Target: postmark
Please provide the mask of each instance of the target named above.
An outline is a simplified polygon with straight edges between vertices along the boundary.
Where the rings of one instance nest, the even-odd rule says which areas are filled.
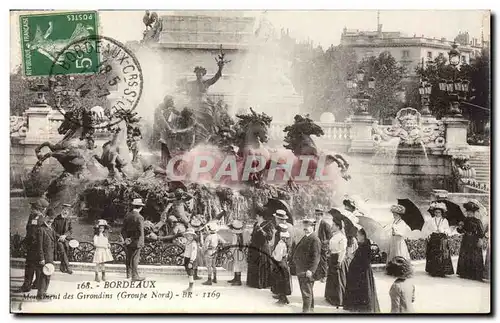
[[[66,49],[68,45],[86,37],[98,35],[98,13],[95,11],[82,11],[80,12],[52,13],[20,16],[20,34],[23,69],[25,76],[49,76],[55,62],[61,58],[60,53]],[[87,66],[90,64],[96,67],[99,63],[99,55],[94,52],[82,52],[81,56],[74,60],[68,68],[63,71],[67,74],[80,74],[89,73]]]
[[[131,51],[121,42],[106,36],[93,35],[78,40],[70,44],[62,51],[57,59],[52,65],[50,72],[49,88],[56,97],[56,107],[66,118],[75,123],[82,124],[82,120],[73,116],[78,114],[67,113],[79,108],[89,109],[96,105],[103,105],[106,122],[94,124],[94,128],[108,127],[119,123],[123,117],[123,112],[128,113],[135,109],[141,97],[143,88],[143,75],[139,61]],[[83,52],[97,55],[99,59],[99,65],[88,64],[85,68],[85,75],[72,75],[67,73],[78,58],[83,56]]]

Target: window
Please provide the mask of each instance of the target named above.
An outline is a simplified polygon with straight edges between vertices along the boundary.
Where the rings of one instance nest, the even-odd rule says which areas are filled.
[[[410,55],[409,50],[403,50],[402,53],[402,58],[409,58]]]
[[[427,53],[427,59],[432,59],[432,53],[433,52],[429,51]]]

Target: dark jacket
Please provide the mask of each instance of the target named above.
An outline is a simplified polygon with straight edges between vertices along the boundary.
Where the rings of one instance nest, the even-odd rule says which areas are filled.
[[[55,258],[56,247],[56,235],[53,229],[48,227],[43,223],[38,231],[38,237],[37,242],[39,261],[43,260],[47,263],[53,263]]]
[[[121,233],[124,239],[130,238],[132,240],[129,246],[131,247],[140,248],[144,246],[144,219],[142,215],[138,212],[134,210],[132,210],[125,216]]]
[[[293,255],[293,260],[295,267],[297,275],[298,276],[304,275],[306,271],[310,270],[313,274],[316,272],[320,259],[321,242],[314,232],[308,236],[304,236],[299,242],[296,246]]]
[[[28,247],[35,243],[37,238],[39,228],[42,223],[41,219],[43,218],[43,214],[41,212],[34,210],[32,210],[29,216],[28,221],[26,225],[26,234],[25,243],[26,243]]]
[[[60,215],[54,219],[52,226],[56,234],[56,237],[58,240],[61,235],[65,235],[67,238],[68,241],[72,233],[72,224],[70,219],[66,218],[64,218]]]

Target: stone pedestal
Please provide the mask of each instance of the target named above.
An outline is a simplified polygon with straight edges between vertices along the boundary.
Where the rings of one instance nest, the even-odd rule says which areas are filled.
[[[26,134],[26,140],[38,139],[47,136],[50,132],[50,126],[48,118],[48,115],[52,112],[52,108],[48,105],[35,105],[27,109],[25,112],[28,122],[28,130]]]
[[[374,153],[374,143],[372,137],[372,127],[374,120],[372,116],[368,115],[355,115],[351,117],[351,146],[348,152],[351,153]]]
[[[469,121],[461,117],[446,117],[442,119],[446,127],[446,153],[449,155],[454,155],[455,153],[462,152],[462,153],[469,150],[469,146],[467,142],[467,130]]]

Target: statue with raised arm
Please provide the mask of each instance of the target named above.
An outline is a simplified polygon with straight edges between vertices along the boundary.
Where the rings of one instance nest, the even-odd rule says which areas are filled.
[[[195,67],[194,72],[196,75],[196,80],[192,81],[186,83],[186,92],[190,100],[190,107],[194,113],[196,118],[207,130],[211,128],[214,123],[214,115],[215,103],[206,96],[208,88],[217,82],[222,75],[222,70],[225,64],[231,61],[225,60],[225,54],[222,50],[222,45],[220,48],[220,53],[216,59],[218,69],[215,75],[209,79],[203,79],[207,72],[205,68],[200,66]]]

